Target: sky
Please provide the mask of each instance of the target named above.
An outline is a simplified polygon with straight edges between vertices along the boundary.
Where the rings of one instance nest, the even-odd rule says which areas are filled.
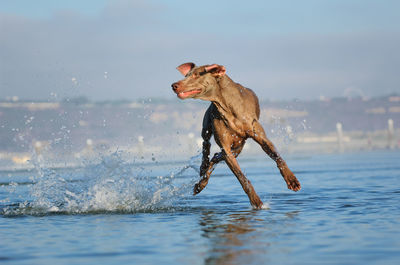
[[[0,0],[0,98],[16,96],[21,99],[54,100],[84,96],[95,101],[148,98],[174,98],[170,84],[182,78],[175,67],[185,62],[193,62],[199,65],[218,63],[225,66],[228,74],[233,80],[254,90],[260,98],[274,100],[313,99],[324,97],[359,96],[371,97],[400,93],[400,15],[400,0],[359,0],[241,1],[116,0],[59,0]]]

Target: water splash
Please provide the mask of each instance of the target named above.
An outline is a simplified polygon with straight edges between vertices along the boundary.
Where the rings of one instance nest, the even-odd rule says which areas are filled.
[[[154,165],[143,165],[127,162],[123,159],[121,154],[118,152],[102,158],[100,163],[89,165],[79,169],[59,171],[47,168],[37,167],[38,175],[32,179],[34,183],[30,188],[30,192],[32,200],[22,203],[15,207],[8,207],[2,210],[4,215],[31,215],[64,214],[118,213],[151,212],[173,210],[176,205],[177,200],[189,195],[198,177],[195,158],[177,170],[166,175],[154,175],[153,171]],[[179,200],[181,207],[182,200]]]

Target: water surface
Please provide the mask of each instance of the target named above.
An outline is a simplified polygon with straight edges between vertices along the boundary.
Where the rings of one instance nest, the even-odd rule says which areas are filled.
[[[269,209],[261,210],[252,210],[247,198],[236,179],[224,164],[218,166],[205,190],[197,196],[191,196],[191,189],[197,178],[197,160],[179,163],[153,164],[137,164],[125,161],[116,154],[103,158],[101,163],[80,168],[54,170],[43,168],[28,172],[0,172],[0,262],[7,264],[191,264],[399,264],[400,257],[400,151],[382,151],[378,152],[287,157],[287,162],[301,181],[302,190],[296,193],[289,191],[271,160],[264,156],[256,157],[243,157],[240,161],[241,166],[253,183],[256,190]]]

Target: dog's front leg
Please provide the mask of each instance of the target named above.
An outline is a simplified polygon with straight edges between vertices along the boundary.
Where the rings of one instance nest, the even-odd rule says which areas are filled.
[[[263,204],[261,200],[257,194],[252,184],[251,183],[242,172],[238,163],[234,155],[231,151],[227,152],[224,151],[224,158],[226,163],[231,170],[237,178],[248,197],[252,206],[257,209],[261,209],[261,208]]]
[[[210,141],[203,140],[202,158],[202,162],[200,168],[200,177],[204,176],[206,172],[209,167],[210,163],[209,157],[211,144]]]
[[[203,142],[202,147],[202,162],[200,168],[200,175],[201,177],[204,176],[208,168],[209,168],[210,160],[209,161],[210,149],[211,145],[210,140],[212,134],[211,132],[211,128],[203,128],[202,133]]]
[[[208,170],[212,168],[214,163],[210,164],[210,162],[209,158],[211,145],[210,141],[212,134],[212,129],[210,111],[210,107],[206,112],[203,119],[202,138],[203,138],[202,151],[202,162],[200,168],[200,181],[194,186],[193,193],[195,195],[201,192],[207,184],[212,171]]]
[[[201,135],[203,139],[202,150],[202,162],[200,168],[200,177],[203,177],[207,171],[209,167],[210,162],[209,158],[211,145],[210,140],[213,132],[212,131],[212,106],[214,105],[210,105],[210,106],[205,113],[204,118],[203,116],[202,130]]]
[[[217,153],[216,152],[208,165],[208,168],[205,169],[205,173],[197,184],[196,183],[193,190],[193,194],[196,195],[202,191],[206,186],[208,183],[210,176],[214,169],[216,164],[223,160],[223,153],[221,152]]]

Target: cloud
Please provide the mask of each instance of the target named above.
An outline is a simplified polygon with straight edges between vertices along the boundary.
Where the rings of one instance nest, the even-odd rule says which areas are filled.
[[[399,31],[391,29],[385,32],[363,30],[328,32],[295,30],[279,33],[268,31],[262,32],[264,19],[256,16],[248,24],[239,20],[230,27],[224,19],[232,22],[238,11],[225,11],[224,17],[220,17],[216,10],[207,11],[203,6],[191,16],[186,11],[197,7],[186,5],[180,9],[175,6],[144,1],[111,1],[97,16],[88,16],[72,10],[60,10],[49,18],[40,19],[0,13],[0,77],[1,97],[16,95],[22,98],[49,98],[52,92],[64,98],[84,95],[96,100],[149,97],[173,97],[169,85],[181,77],[174,67],[186,61],[193,61],[198,64],[223,63],[234,80],[254,89],[260,97],[277,99],[288,98],[315,98],[321,96],[341,96],[346,88],[353,87],[363,90],[366,95],[376,95],[399,91],[400,78],[396,71],[399,67],[400,56],[396,48],[400,46]],[[235,32],[235,24],[241,27]],[[207,16],[203,17],[201,11],[206,12]]]

